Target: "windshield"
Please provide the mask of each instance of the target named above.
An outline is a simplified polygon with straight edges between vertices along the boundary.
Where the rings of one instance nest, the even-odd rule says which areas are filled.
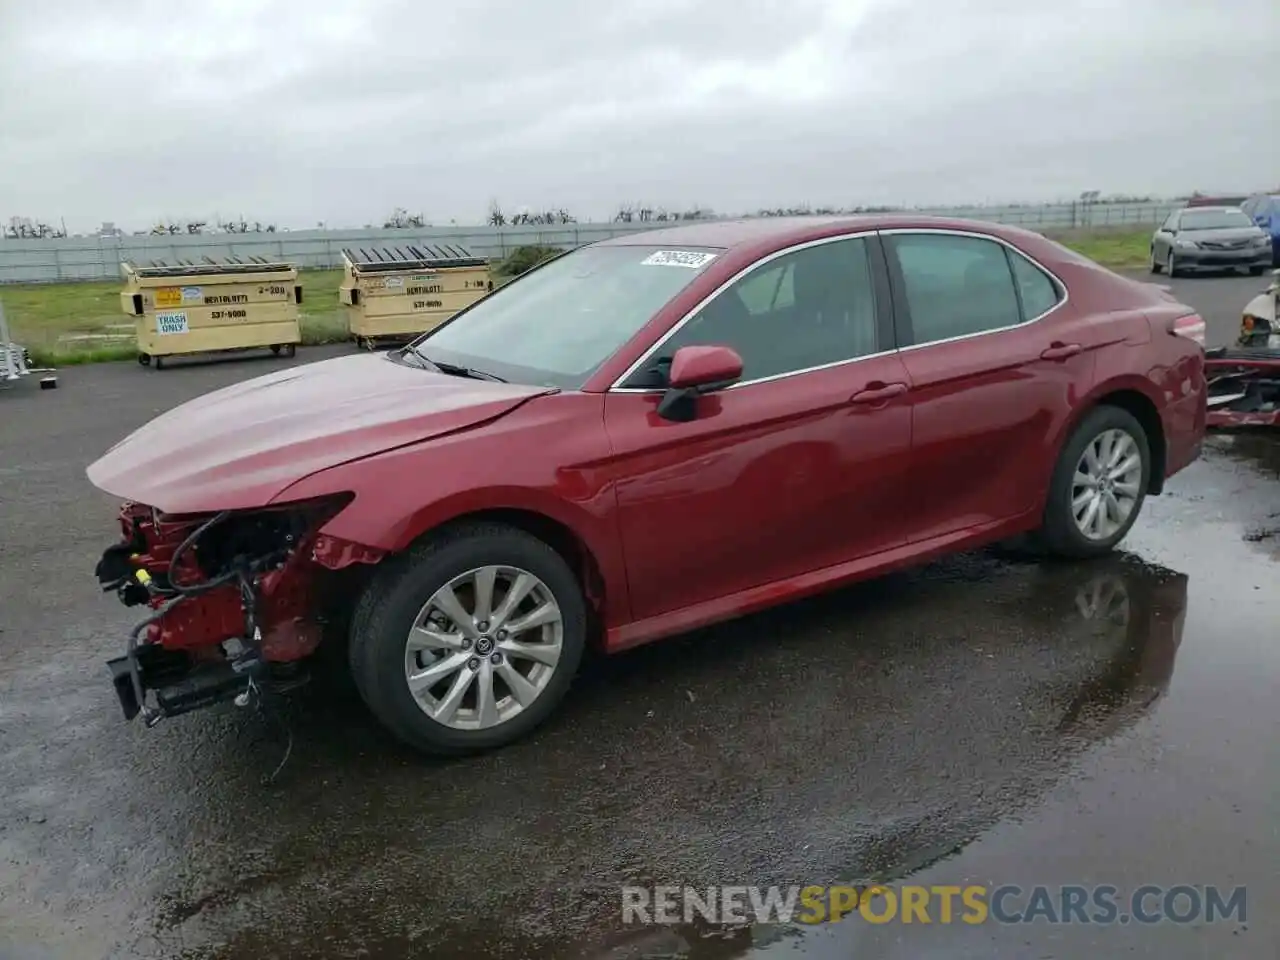
[[[1201,230],[1246,227],[1254,226],[1253,221],[1241,210],[1204,210],[1183,212],[1180,219],[1180,229],[1185,230]]]
[[[490,294],[461,315],[414,342],[414,350],[430,360],[454,364],[518,382],[579,389],[592,373],[647,323],[655,313],[705,270],[720,251],[624,245],[591,245],[565,254]]]

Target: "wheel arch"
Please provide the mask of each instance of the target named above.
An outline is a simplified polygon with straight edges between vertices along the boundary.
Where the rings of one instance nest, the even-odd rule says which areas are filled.
[[[1101,385],[1079,405],[1058,438],[1057,449],[1061,449],[1086,415],[1095,408],[1106,405],[1120,408],[1134,416],[1142,426],[1147,436],[1151,463],[1147,494],[1158,495],[1164,490],[1168,451],[1164,425],[1156,402],[1150,395],[1150,384],[1140,385],[1139,379],[1115,381]]]
[[[404,546],[403,550],[440,532],[476,523],[496,523],[522,531],[545,543],[558,553],[570,567],[582,588],[591,622],[589,642],[595,644],[603,640],[608,601],[616,602],[625,599],[611,596],[600,559],[585,538],[567,522],[544,512],[526,507],[499,506],[467,510],[440,520],[421,530]]]

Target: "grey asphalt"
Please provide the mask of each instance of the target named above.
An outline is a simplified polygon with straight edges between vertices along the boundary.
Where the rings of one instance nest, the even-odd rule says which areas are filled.
[[[262,783],[284,754],[281,730],[227,707],[146,728],[122,722],[101,662],[117,654],[133,613],[99,592],[91,572],[100,549],[114,538],[113,503],[86,483],[83,467],[128,430],[185,398],[288,362],[269,359],[212,363],[156,372],[125,363],[67,370],[53,393],[23,383],[0,398],[0,960],[181,957],[187,960],[350,957],[699,958],[1275,957],[1280,954],[1280,924],[1270,907],[1278,891],[1280,792],[1280,588],[1280,435],[1221,436],[1147,508],[1121,554],[1096,564],[1032,564],[982,551],[591,664],[556,718],[533,738],[495,754],[448,763],[426,761],[393,744],[341,686],[317,683],[291,706],[292,755],[275,783]],[[909,883],[1247,885],[1248,920],[1186,926],[871,925],[857,919],[808,931],[622,927],[619,888],[624,883],[830,883],[870,878]],[[1258,279],[1177,279],[1178,294],[1206,315],[1212,340],[1225,343]],[[299,362],[342,351],[304,350]]]

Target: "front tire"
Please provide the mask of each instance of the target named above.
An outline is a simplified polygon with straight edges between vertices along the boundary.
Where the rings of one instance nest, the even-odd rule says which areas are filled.
[[[1163,268],[1157,259],[1155,249],[1153,244],[1150,251],[1149,264],[1149,272],[1157,275],[1161,273]]]
[[[352,621],[349,660],[356,686],[372,712],[397,737],[422,752],[437,755],[459,755],[501,747],[530,733],[550,716],[569,688],[586,646],[587,610],[579,582],[565,560],[547,544],[518,529],[496,524],[469,524],[433,536],[381,568],[357,604]]]
[[[1069,558],[1091,558],[1109,553],[1127,534],[1140,513],[1150,481],[1151,461],[1149,439],[1140,422],[1125,409],[1103,404],[1087,413],[1061,450],[1052,477],[1039,539],[1052,554]]]
[[[1166,268],[1168,276],[1172,278],[1178,276],[1178,268],[1174,252],[1171,247],[1167,255]]]

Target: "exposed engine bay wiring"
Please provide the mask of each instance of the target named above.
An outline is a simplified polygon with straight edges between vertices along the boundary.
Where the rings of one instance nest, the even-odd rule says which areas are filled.
[[[260,715],[278,725],[287,740],[283,757],[264,783],[274,782],[292,754],[293,734],[284,716],[269,701],[270,684],[264,683],[267,666],[262,649],[263,632],[259,620],[258,586],[260,574],[284,564],[299,540],[296,534],[269,527],[270,546],[250,534],[228,538],[221,555],[201,562],[199,544],[210,532],[233,516],[231,511],[222,511],[200,524],[185,537],[170,557],[162,583],[141,566],[133,570],[131,577],[116,584],[121,591],[145,590],[146,599],[156,605],[151,613],[131,630],[127,646],[130,680],[144,723],[150,728],[166,717],[164,711],[148,705],[137,653],[143,633],[181,603],[231,584],[236,584],[244,614],[243,636],[238,639],[235,653],[227,652],[231,669],[244,677],[244,689],[232,699],[238,708],[253,706]],[[182,583],[182,563],[192,552],[198,556],[194,566],[205,573],[205,579]],[[256,548],[251,555],[247,548]]]

